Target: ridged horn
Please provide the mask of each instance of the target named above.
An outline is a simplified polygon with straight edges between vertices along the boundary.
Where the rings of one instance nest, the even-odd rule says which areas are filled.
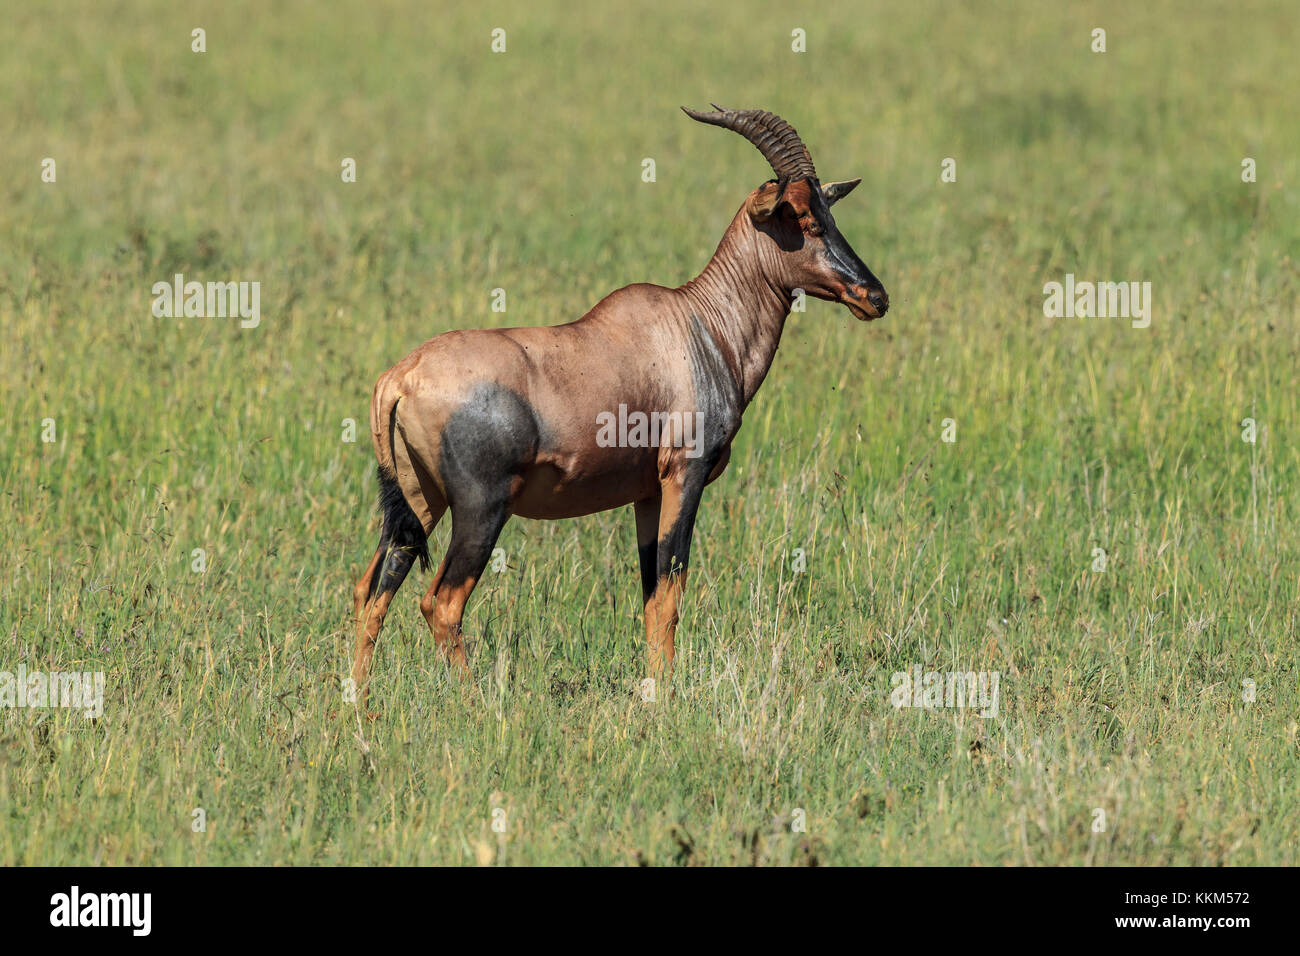
[[[729,129],[742,135],[756,147],[770,164],[778,179],[784,183],[797,180],[817,178],[816,170],[808,150],[793,127],[777,115],[763,110],[730,110],[712,104],[716,112],[707,113],[695,111],[683,106],[683,111],[692,118],[700,122]]]

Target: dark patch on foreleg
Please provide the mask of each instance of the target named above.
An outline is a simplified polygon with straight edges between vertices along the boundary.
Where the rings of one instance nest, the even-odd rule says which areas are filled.
[[[662,486],[662,502],[659,515],[655,583],[645,607],[645,620],[650,677],[658,681],[670,679],[675,651],[675,632],[679,617],[679,608],[688,568],[695,521],[703,488],[717,458],[712,456],[692,461],[682,476],[666,478]]]
[[[687,336],[687,357],[692,379],[695,410],[701,430],[689,451],[683,451],[661,475],[661,494],[653,587],[646,577],[647,555],[642,558],[643,588],[646,592],[645,618],[650,674],[656,681],[671,677],[680,602],[685,583],[697,513],[704,486],[721,472],[741,419],[744,403],[742,390],[704,321],[692,313]]]
[[[649,601],[655,589],[658,578],[658,528],[661,500],[659,496],[637,502],[633,505],[636,522],[636,529],[640,575],[643,593],[643,604]]]

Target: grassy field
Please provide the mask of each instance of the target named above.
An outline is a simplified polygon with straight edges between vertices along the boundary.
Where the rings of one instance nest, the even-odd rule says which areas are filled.
[[[534,4],[304,3],[81,3],[14,7],[0,60],[0,485],[0,671],[103,671],[107,685],[100,719],[61,709],[0,708],[0,862],[30,864],[1297,864],[1300,853],[1298,395],[1300,214],[1294,3],[902,4],[646,4],[638,15],[586,0],[549,12]],[[416,573],[398,596],[376,658],[372,724],[340,701],[351,653],[350,592],[378,537],[366,409],[376,376],[424,339],[450,328],[568,322],[613,288],[639,280],[675,286],[699,272],[746,193],[769,175],[760,155],[734,135],[690,122],[677,108],[711,102],[778,111],[802,132],[825,179],[865,178],[836,211],[842,231],[891,292],[892,311],[870,326],[821,301],[791,318],[771,376],[747,414],[728,473],[704,494],[672,700],[641,701],[644,652],[631,511],[554,524],[513,520],[501,539],[508,567],[484,578],[466,618],[476,679],[467,687],[445,671],[417,606],[429,576]],[[1116,318],[1045,318],[1042,286],[1065,277],[1152,282],[1151,327]],[[1000,673],[999,713],[891,706],[891,674],[912,669]],[[152,316],[152,284],[186,279],[261,282],[261,322]],[[491,312],[492,289],[507,290],[507,313]],[[940,182],[943,159],[956,159],[957,182]],[[193,28],[206,29],[206,53],[191,52]]]

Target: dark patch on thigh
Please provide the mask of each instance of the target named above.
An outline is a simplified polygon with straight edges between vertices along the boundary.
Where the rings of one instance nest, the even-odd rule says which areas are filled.
[[[457,513],[489,512],[508,499],[510,482],[535,460],[542,441],[543,428],[533,406],[516,392],[496,383],[482,383],[473,387],[464,403],[450,415],[441,433],[439,467],[454,521]]]

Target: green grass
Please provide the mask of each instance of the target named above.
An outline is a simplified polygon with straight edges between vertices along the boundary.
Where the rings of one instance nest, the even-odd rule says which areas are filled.
[[[536,5],[320,4],[79,4],[13,9],[0,63],[0,482],[4,490],[0,546],[0,669],[105,671],[105,714],[96,722],[61,710],[0,709],[0,862],[30,864],[619,863],[1297,864],[1300,556],[1297,534],[1300,201],[1293,3],[948,4],[648,4],[635,16],[586,0],[549,13]],[[350,592],[377,539],[367,406],[376,376],[424,339],[450,328],[566,322],[629,281],[676,285],[699,271],[746,193],[769,174],[759,155],[736,136],[690,122],[676,108],[711,102],[776,110],[800,128],[825,179],[865,178],[836,211],[844,234],[891,291],[891,313],[870,326],[823,302],[792,318],[771,376],[747,414],[728,473],[706,492],[681,631],[675,699],[646,705],[635,692],[645,667],[632,519],[628,509],[564,523],[511,522],[501,539],[509,569],[486,577],[470,606],[474,686],[448,675],[416,606],[429,578],[416,574],[399,595],[379,647],[372,704],[384,719],[363,725],[339,697],[351,654]],[[1082,279],[1151,281],[1156,315],[1145,331],[1121,319],[1045,319],[1041,286],[1070,272]],[[999,715],[892,708],[890,674],[912,668],[1001,672]],[[150,285],[172,276],[261,282],[263,321],[152,318]],[[1108,29],[1108,53],[1090,53],[1090,30]],[[358,183],[340,182],[342,157],[358,159]],[[206,28],[208,53],[190,53],[192,27]],[[957,158],[958,182],[939,182],[942,158]],[[1257,159],[1258,183],[1240,182],[1242,157]],[[507,54],[488,52],[496,26],[507,28]],[[57,159],[57,184],[40,182],[42,158]],[[793,28],[807,30],[808,54],[789,51]],[[508,290],[508,313],[489,311],[495,287]],[[360,423],[357,443],[340,441],[345,417]],[[657,160],[657,183],[641,182],[642,158]],[[1245,417],[1260,423],[1256,445],[1241,441]],[[939,441],[943,419],[956,419],[957,442]]]

